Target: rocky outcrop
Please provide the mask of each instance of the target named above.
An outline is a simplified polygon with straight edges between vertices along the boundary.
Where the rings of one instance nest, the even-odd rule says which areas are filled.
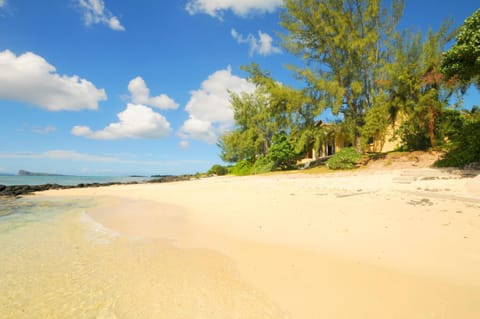
[[[72,186],[68,186],[56,184],[28,185],[11,185],[13,186],[0,185],[0,196],[18,197],[18,196],[31,194],[35,192],[50,190],[64,189],[75,188],[102,187],[116,185],[138,184],[138,182],[127,182],[123,183],[119,182],[99,183],[83,183],[76,185]],[[151,183],[164,183],[180,181],[184,181],[194,179],[195,177],[191,175],[185,175],[175,176],[170,176],[156,176],[158,177],[146,182]]]
[[[49,190],[53,190],[75,188],[98,187],[115,185],[130,184],[137,184],[137,182],[118,183],[112,182],[110,183],[84,183],[76,185],[70,186],[55,184],[30,185],[11,185],[13,186],[0,185],[0,196],[18,197],[18,196],[31,194],[37,192]]]
[[[10,186],[0,185],[0,196],[12,196],[16,197],[22,195],[29,194],[34,192],[48,190],[53,189],[57,189],[68,188],[67,186],[63,186],[56,184],[45,184],[43,185],[14,185]]]
[[[154,178],[146,182],[151,183],[165,183],[169,182],[186,181],[196,178],[192,175],[177,175],[179,176],[173,175],[165,175],[163,176],[152,176],[156,178]]]

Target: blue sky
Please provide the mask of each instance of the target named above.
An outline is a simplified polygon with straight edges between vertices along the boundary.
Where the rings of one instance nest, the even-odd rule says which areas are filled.
[[[255,61],[281,82],[297,85],[285,65],[299,61],[280,49],[276,33],[280,31],[278,15],[282,0],[162,0],[51,0],[45,1],[23,0],[0,0],[0,135],[0,173],[15,173],[20,169],[67,174],[90,175],[173,174],[202,172],[220,161],[216,137],[232,125],[232,114],[229,107],[227,89],[236,92],[254,90],[239,67]],[[401,27],[411,26],[425,30],[430,26],[436,29],[446,17],[453,17],[456,27],[479,6],[470,0],[444,1],[425,0],[419,1],[407,0]],[[479,104],[477,91],[465,97],[465,105]]]

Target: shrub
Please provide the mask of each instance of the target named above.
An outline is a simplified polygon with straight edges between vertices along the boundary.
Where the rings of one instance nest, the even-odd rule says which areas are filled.
[[[266,156],[260,156],[256,161],[251,169],[251,174],[257,174],[266,173],[272,171],[274,168],[275,163],[268,157]]]
[[[208,174],[214,174],[220,176],[228,174],[228,168],[224,166],[216,164],[211,167],[211,168],[208,172]]]
[[[355,148],[351,147],[349,148],[345,148],[336,153],[333,157],[327,160],[326,164],[329,169],[337,170],[340,169],[353,169],[358,162],[362,158]]]
[[[242,160],[238,162],[233,166],[229,169],[229,173],[240,176],[249,175],[251,172],[252,168],[252,164],[245,160]]]
[[[480,119],[476,122],[470,123],[464,126],[459,133],[457,138],[452,141],[453,146],[443,158],[434,164],[439,167],[463,167],[470,163],[480,161]]]
[[[278,169],[282,170],[291,168],[295,165],[296,161],[296,154],[293,148],[289,142],[287,138],[286,134],[282,133],[274,136],[272,143],[267,155],[268,159],[270,165],[271,163],[270,171],[274,169]]]

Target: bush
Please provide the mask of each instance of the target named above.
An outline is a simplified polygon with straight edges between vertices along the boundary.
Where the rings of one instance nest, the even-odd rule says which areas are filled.
[[[337,170],[340,169],[353,169],[358,162],[362,158],[355,148],[351,147],[349,148],[345,148],[336,153],[333,157],[327,160],[326,164],[329,169]]]
[[[216,164],[211,167],[211,168],[208,172],[208,174],[214,174],[220,176],[222,176],[228,174],[228,168],[224,166]]]
[[[268,160],[272,165],[269,170],[278,169],[283,170],[293,168],[296,162],[296,154],[293,148],[289,142],[287,138],[286,134],[282,133],[274,136],[273,139],[272,144],[267,154]]]
[[[470,123],[464,126],[459,133],[457,138],[452,141],[453,146],[443,158],[434,164],[439,167],[463,167],[473,162],[480,162],[480,119],[476,122]]]
[[[233,166],[229,169],[229,173],[239,176],[242,176],[251,174],[252,166],[249,162],[245,160],[242,160],[238,162]]]
[[[251,169],[251,174],[260,174],[269,172],[273,170],[275,164],[269,157],[265,156],[260,156],[256,161]]]

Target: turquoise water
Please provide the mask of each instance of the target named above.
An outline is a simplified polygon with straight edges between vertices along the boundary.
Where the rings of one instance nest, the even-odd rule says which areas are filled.
[[[87,212],[95,200],[63,199],[31,196],[19,199],[0,198],[0,319],[59,318],[101,318],[105,319],[128,318],[207,318],[211,319],[238,318],[285,318],[284,314],[262,294],[243,281],[238,274],[232,261],[220,254],[199,249],[178,249],[167,242],[145,238],[127,238],[105,228],[90,218]]]
[[[114,177],[110,176],[0,176],[0,185],[33,185],[52,184],[56,184],[68,186],[77,185],[83,183],[85,184],[90,183],[98,183],[121,182],[123,183],[128,182],[140,182],[145,181],[151,179],[148,177],[124,177],[118,176]]]

